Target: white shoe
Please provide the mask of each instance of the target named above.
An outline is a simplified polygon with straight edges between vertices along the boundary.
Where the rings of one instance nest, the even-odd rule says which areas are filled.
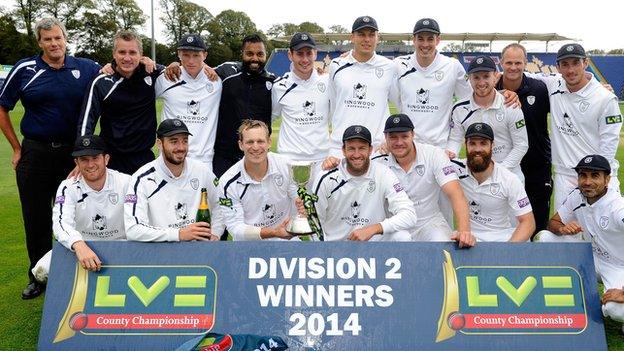
[[[31,271],[36,281],[42,284],[46,284],[48,278],[51,262],[52,251],[50,250],[39,260]]]

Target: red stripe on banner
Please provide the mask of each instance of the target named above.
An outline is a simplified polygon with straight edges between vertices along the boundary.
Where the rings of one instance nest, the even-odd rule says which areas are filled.
[[[585,314],[464,314],[465,322],[464,329],[581,329],[585,328],[587,321]]]
[[[161,330],[174,329],[210,329],[213,325],[214,320],[212,314],[89,314],[87,317],[87,324],[85,329],[113,329],[117,330],[130,329],[157,329]]]

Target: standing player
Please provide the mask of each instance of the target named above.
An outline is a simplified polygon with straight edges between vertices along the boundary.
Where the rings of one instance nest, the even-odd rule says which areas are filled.
[[[157,144],[160,151],[160,157],[142,167],[133,174],[125,197],[124,218],[127,240],[144,241],[171,241],[218,240],[223,231],[223,224],[219,214],[214,175],[208,166],[201,162],[187,157],[189,130],[180,119],[165,119],[159,126],[157,132]],[[201,199],[201,188],[207,189],[211,212],[212,223],[194,222]]]
[[[344,157],[338,167],[324,173],[314,182],[315,194],[318,198],[316,209],[323,232],[325,241],[353,240],[358,241],[378,240],[391,241],[410,241],[409,232],[413,230],[417,222],[416,212],[413,204],[396,176],[384,165],[377,162],[371,164],[370,157],[373,149],[370,130],[363,126],[355,125],[347,128],[343,134],[343,148]],[[386,217],[385,205],[390,215]]]
[[[584,48],[578,44],[565,44],[557,52],[557,67],[560,74],[552,76],[532,75],[546,83],[550,97],[550,122],[552,145],[552,161],[554,168],[554,196],[555,208],[559,208],[565,198],[577,185],[577,177],[572,169],[583,156],[589,154],[600,154],[610,162],[612,174],[609,187],[619,191],[618,170],[619,164],[615,157],[619,142],[619,134],[623,123],[616,96],[599,83],[586,69],[588,64]]]
[[[294,206],[297,195],[297,186],[290,177],[287,160],[279,155],[269,152],[271,142],[268,126],[261,121],[253,120],[244,120],[239,128],[239,146],[244,154],[243,158],[223,174],[220,180],[219,194],[222,213],[225,219],[228,232],[232,234],[235,241],[271,239],[275,240],[284,239],[288,240],[293,237],[286,231],[286,226],[294,211]],[[302,203],[298,200],[298,204],[301,208],[300,212],[303,213]]]
[[[412,238],[416,241],[440,241],[457,240],[461,246],[473,246],[475,238],[470,232],[470,222],[467,201],[464,195],[454,168],[443,150],[431,145],[414,142],[414,127],[410,118],[404,114],[397,114],[389,117],[386,122],[384,131],[386,144],[390,154],[377,156],[372,159],[389,167],[405,187],[408,195],[414,204],[418,220]],[[447,197],[452,205],[457,221],[457,232],[453,234],[449,223],[444,219],[437,202],[441,192]]]
[[[474,123],[468,127],[465,136],[465,141],[467,156],[467,161],[453,161],[469,206],[472,231],[479,241],[497,241],[526,242],[534,232],[535,224],[530,203],[523,186],[519,179],[505,167],[492,161],[494,133],[491,127],[485,123]],[[509,221],[513,215],[518,223],[515,229]]]
[[[291,61],[291,71],[275,81],[272,88],[272,114],[274,118],[282,117],[277,148],[278,152],[291,160],[307,161],[318,163],[326,158],[329,146],[329,132],[328,125],[330,104],[328,86],[328,75],[319,75],[314,68],[314,63],[317,55],[316,44],[312,36],[308,33],[295,33],[291,39],[288,56]]]
[[[521,107],[526,123],[526,129],[528,137],[528,150],[520,164],[522,172],[525,178],[525,188],[531,203],[536,223],[536,232],[546,228],[549,216],[550,200],[552,192],[551,165],[551,154],[550,139],[548,134],[547,115],[550,109],[548,90],[543,82],[527,76],[524,73],[527,60],[525,48],[521,44],[513,43],[504,48],[501,55],[504,74],[497,84],[497,89],[504,89],[516,92],[521,102]]]
[[[455,158],[459,151],[462,143],[462,139],[469,125],[479,122],[488,124],[494,130],[495,144],[493,151],[493,159],[514,173],[522,180],[524,179],[520,166],[520,162],[528,149],[528,139],[523,114],[520,108],[509,108],[504,105],[504,97],[495,90],[496,73],[496,66],[493,60],[488,56],[477,56],[470,63],[468,73],[473,92],[469,98],[456,104],[453,108],[452,115],[452,127],[447,149],[450,157]]]
[[[348,126],[359,124],[364,126],[372,132],[372,143],[375,148],[379,147],[383,142],[383,126],[385,119],[389,114],[388,100],[391,87],[397,77],[395,65],[388,59],[375,53],[379,39],[377,22],[371,16],[363,16],[357,18],[353,24],[351,38],[353,49],[344,57],[339,57],[331,61],[329,72],[329,83],[331,100],[332,130],[330,137],[330,156],[335,157],[342,157],[341,146],[341,137]]]
[[[160,75],[156,82],[156,96],[164,100],[162,119],[181,119],[188,127],[193,136],[189,141],[188,157],[204,162],[212,168],[212,164],[220,97],[221,99],[222,84],[221,80],[210,81],[203,69],[203,63],[207,56],[206,46],[202,38],[196,34],[187,34],[180,39],[177,49],[178,56],[181,62],[180,80],[173,82],[166,79],[164,74]]]
[[[536,235],[536,241],[544,242],[579,241],[591,241],[596,271],[604,285],[605,293],[602,300],[602,310],[604,315],[624,323],[624,302],[621,298],[624,294],[624,227],[624,200],[617,189],[611,187],[610,179],[612,170],[608,160],[600,155],[587,155],[580,160],[574,169],[577,173],[577,183],[578,187],[568,194],[563,203],[549,222],[548,231],[542,231]],[[582,232],[581,236],[577,235]]]

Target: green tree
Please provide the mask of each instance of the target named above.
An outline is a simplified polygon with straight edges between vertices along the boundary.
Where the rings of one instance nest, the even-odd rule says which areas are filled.
[[[624,55],[624,49],[620,48],[621,49],[614,49],[607,52],[607,54],[612,55]]]
[[[36,20],[39,16],[41,12],[41,0],[16,0],[16,9],[14,13],[14,18],[16,19],[16,23],[19,29],[24,29],[29,37],[34,38],[34,34],[33,30],[34,24]]]
[[[232,60],[239,60],[242,46],[242,38],[253,33],[259,33],[254,22],[243,12],[229,10],[225,10],[216,16],[208,23],[209,39],[210,45],[209,62],[222,62]],[[266,51],[270,53],[270,44]]]
[[[349,33],[349,30],[341,25],[333,25],[329,26],[329,33],[337,33],[342,34]]]
[[[205,34],[208,30],[208,24],[214,17],[207,9],[203,7],[185,0],[160,0],[161,7],[164,13],[160,18],[166,26],[164,32],[171,41],[172,44],[177,43],[184,34],[190,33]]]
[[[71,38],[76,32],[84,29],[84,25],[82,22],[82,17],[87,10],[95,10],[95,3],[91,0],[38,0],[40,3],[40,11],[43,16],[51,16],[56,18],[63,22]]]
[[[302,22],[298,27],[298,31],[302,32],[315,33],[324,33],[324,31],[323,27],[322,27],[316,23],[312,22],[309,22],[305,21],[307,22]]]
[[[33,39],[26,34],[20,33],[17,29],[16,21],[7,11],[0,16],[0,64],[13,64],[23,58],[37,54],[40,50]]]

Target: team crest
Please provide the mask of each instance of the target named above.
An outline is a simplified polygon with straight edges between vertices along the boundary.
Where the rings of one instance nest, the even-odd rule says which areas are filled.
[[[498,122],[502,122],[504,118],[504,112],[500,111],[497,111],[495,115],[495,117]]]
[[[375,68],[375,75],[379,78],[381,78],[384,74],[384,70],[381,68]]]
[[[393,123],[396,124],[398,124],[400,122],[400,118],[398,117],[394,117],[393,119]]]
[[[268,81],[265,82],[267,90],[271,90],[272,86],[273,86],[272,82]]]
[[[435,74],[435,78],[437,81],[441,81],[444,77],[444,72],[442,71],[436,71]]]
[[[118,203],[119,197],[120,196],[116,193],[112,193],[108,195],[109,202],[114,205]]]
[[[593,158],[594,157],[588,156],[590,157],[586,157],[584,161],[587,165],[588,164],[592,162]]]
[[[609,217],[605,216],[601,216],[599,220],[599,224],[602,229],[606,229],[608,227],[609,221]]]
[[[91,140],[87,138],[84,138],[82,142],[82,144],[84,147],[88,147],[91,143]]]
[[[479,64],[479,65],[483,63],[483,59],[484,58],[481,57],[477,58],[476,63]]]
[[[353,219],[357,219],[359,217],[360,213],[360,205],[362,205],[356,202],[358,201],[354,201],[351,205],[351,216]]]
[[[417,165],[415,168],[416,171],[419,176],[423,176],[425,172],[425,165]]]
[[[326,87],[325,83],[321,82],[319,82],[318,84],[317,82],[317,87],[320,92],[323,93],[326,91]]]
[[[492,183],[491,185],[490,183],[490,193],[493,195],[495,195],[499,193],[500,191],[500,184],[496,183]]]
[[[92,229],[101,231],[106,229],[107,228],[106,217],[98,214],[96,214],[96,216],[92,218]]]
[[[275,184],[280,187],[283,185],[284,179],[282,175],[280,174],[279,174],[275,176],[274,179]]]
[[[535,103],[536,97],[532,95],[528,95],[530,96],[527,96],[527,101],[529,105],[533,105]]]
[[[570,45],[565,49],[569,52],[572,52],[574,49],[575,48],[571,45]]]
[[[79,70],[75,69],[76,70],[72,70],[71,72],[75,79],[79,79],[81,75]]]
[[[275,219],[276,214],[275,209],[275,205],[273,204],[265,204],[265,206],[263,208],[263,216],[265,221],[269,221]]]
[[[429,101],[429,95],[430,91],[422,88],[421,89],[417,91],[417,95],[416,98],[418,103],[423,104],[427,104]]]
[[[187,103],[187,112],[192,115],[195,116],[197,116],[200,112],[200,102],[198,101],[192,100],[188,102]]]
[[[590,104],[586,101],[581,101],[579,104],[579,108],[580,112],[586,112]]]
[[[147,76],[144,78],[144,82],[149,86],[152,86],[152,80],[151,76]]]
[[[178,220],[183,220],[187,219],[188,215],[187,210],[187,205],[182,203],[176,203],[178,204],[174,205],[175,215]]]
[[[315,102],[311,102],[306,100],[303,104],[303,108],[304,112],[307,116],[314,116],[315,114]]]
[[[214,90],[214,85],[210,82],[206,84],[205,88],[208,93],[212,93]]]
[[[353,97],[356,98],[360,100],[362,100],[366,98],[366,92],[367,88],[366,85],[360,84],[362,83],[358,83],[354,85]]]
[[[368,184],[367,190],[369,193],[373,193],[374,192],[376,188],[376,184],[374,180],[370,180]]]
[[[190,180],[190,184],[193,189],[196,190],[199,188],[199,182],[198,178],[194,178]]]

